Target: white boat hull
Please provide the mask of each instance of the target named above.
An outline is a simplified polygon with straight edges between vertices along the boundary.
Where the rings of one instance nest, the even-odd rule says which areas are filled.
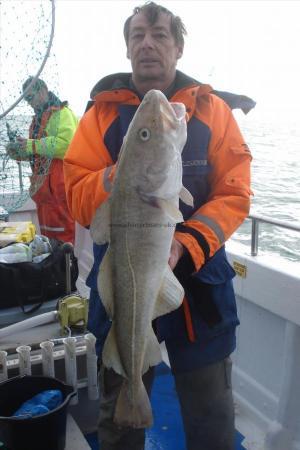
[[[241,273],[234,278],[234,287],[237,298],[238,311],[241,324],[237,330],[237,348],[233,356],[233,386],[236,405],[236,428],[246,437],[242,445],[249,450],[300,450],[300,428],[298,424],[300,409],[300,298],[300,263],[292,263],[280,258],[261,256],[251,256],[249,247],[230,241],[226,247],[230,263]],[[76,285],[81,294],[88,296],[88,288],[84,285],[93,261],[91,237],[88,230],[77,225],[76,232],[75,252],[79,261],[79,278]],[[37,220],[28,207],[23,211],[18,213],[18,218],[14,215],[9,220]],[[32,219],[27,218],[31,214]]]

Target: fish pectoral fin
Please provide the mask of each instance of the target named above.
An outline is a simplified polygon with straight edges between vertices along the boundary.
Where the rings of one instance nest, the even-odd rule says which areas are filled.
[[[117,400],[114,417],[114,421],[118,426],[134,428],[148,428],[152,426],[153,422],[152,410],[148,395],[141,378],[141,381],[135,394],[134,399],[130,393],[132,390],[127,380],[124,380]]]
[[[194,200],[192,195],[183,185],[182,188],[180,192],[179,197],[182,201],[184,203],[189,206],[194,207]]]
[[[142,374],[143,374],[148,371],[149,368],[158,364],[162,361],[162,358],[161,349],[157,339],[156,335],[155,335],[152,327],[150,327],[149,332],[149,333],[146,344],[146,349],[143,363]]]
[[[155,307],[153,319],[168,313],[178,308],[181,304],[184,297],[184,290],[182,286],[168,265],[166,271],[159,293]]]
[[[103,363],[106,368],[111,368],[118,374],[125,378],[126,374],[122,363],[119,354],[116,337],[116,329],[114,323],[112,325],[105,341],[103,349],[102,359]]]
[[[112,319],[114,315],[114,288],[112,272],[111,255],[110,247],[106,252],[100,265],[99,273],[98,278],[98,290],[100,294],[101,300],[106,311],[109,317]]]
[[[97,209],[92,221],[90,228],[90,231],[92,239],[96,244],[104,244],[110,241],[111,212],[110,202],[108,198],[98,209]]]
[[[156,203],[157,207],[158,207],[162,210],[169,216],[171,220],[177,223],[185,221],[184,220],[182,214],[176,205],[170,200],[163,199],[161,198],[157,198]]]

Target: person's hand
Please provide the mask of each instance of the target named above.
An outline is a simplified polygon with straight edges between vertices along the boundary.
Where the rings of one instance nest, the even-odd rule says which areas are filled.
[[[17,138],[17,141],[12,142],[8,143],[6,147],[6,151],[10,158],[17,160],[24,160],[28,159],[28,155],[26,151],[25,152],[26,144],[27,140],[23,138]]]
[[[170,255],[168,263],[171,269],[174,270],[179,260],[182,256],[184,252],[184,247],[179,241],[174,238],[173,237],[173,242],[172,240]]]
[[[27,145],[27,139],[21,137],[17,137],[17,142],[19,145],[21,150],[25,150]]]

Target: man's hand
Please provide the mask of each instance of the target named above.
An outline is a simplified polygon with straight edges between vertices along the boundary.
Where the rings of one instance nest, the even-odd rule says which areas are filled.
[[[17,160],[27,160],[29,156],[25,150],[26,149],[27,139],[21,138],[19,136],[15,142],[10,142],[6,147],[6,151],[10,158]]]
[[[173,237],[173,242],[172,240],[170,255],[168,263],[171,269],[174,270],[179,260],[182,256],[184,252],[184,247],[179,241],[174,238]]]
[[[27,143],[27,139],[21,137],[17,137],[17,142],[19,145],[21,150],[26,150]]]

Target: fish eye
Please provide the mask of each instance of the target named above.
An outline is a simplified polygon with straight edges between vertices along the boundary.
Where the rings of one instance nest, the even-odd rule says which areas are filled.
[[[147,128],[143,128],[139,130],[139,136],[142,141],[144,141],[144,142],[149,140],[151,135],[150,130]]]

